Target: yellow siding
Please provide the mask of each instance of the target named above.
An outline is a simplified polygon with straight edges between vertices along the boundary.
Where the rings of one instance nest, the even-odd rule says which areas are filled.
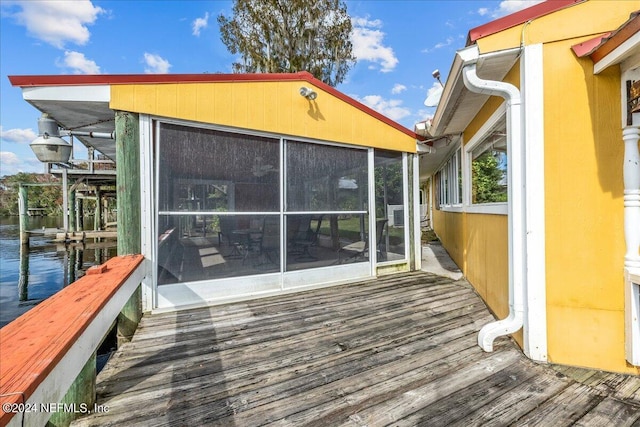
[[[508,287],[508,217],[504,215],[494,215],[471,213],[451,213],[434,210],[434,230],[453,259],[463,271],[467,279],[498,318],[505,318],[509,313]],[[503,98],[492,96],[464,131],[464,140],[469,141],[503,102]],[[504,80],[519,87],[520,77],[520,67],[518,62],[507,74]],[[517,342],[522,345],[522,331],[513,336]]]
[[[464,223],[463,225],[464,214],[458,213],[444,212],[435,208],[433,211],[433,227],[434,231],[454,262],[464,271]]]
[[[622,168],[624,151],[620,126],[620,71],[616,66],[599,75],[593,75],[593,65],[590,59],[577,59],[569,50],[572,40],[544,45],[545,175],[546,269],[549,359],[554,362],[631,373],[640,373],[639,369],[628,367],[624,357],[624,298],[623,261],[624,257]]]
[[[537,18],[527,23],[516,26],[478,40],[477,44],[482,53],[521,46],[522,39],[526,45],[559,41],[575,38],[577,34],[594,37],[600,34],[614,30],[629,18],[630,14],[640,8],[640,0],[592,0],[569,7],[548,15]],[[575,14],[579,13],[578,19]]]
[[[407,152],[415,152],[415,139],[327,92],[314,87],[319,96],[313,103],[298,94],[300,86],[311,86],[307,81],[239,82],[150,84],[138,85],[112,85],[110,108],[164,117],[275,133]]]
[[[467,227],[465,249],[467,254],[466,265],[467,279],[474,285],[489,307],[500,319],[508,316],[508,252],[507,225],[508,219],[506,215],[467,214],[466,223]]]

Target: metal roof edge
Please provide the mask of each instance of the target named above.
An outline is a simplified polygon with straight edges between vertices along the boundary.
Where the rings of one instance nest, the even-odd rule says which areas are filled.
[[[480,26],[474,28],[469,31],[467,39],[467,47],[479,39],[502,31],[524,23],[526,22],[571,6],[588,1],[589,0],[548,0],[530,7],[494,20]]]

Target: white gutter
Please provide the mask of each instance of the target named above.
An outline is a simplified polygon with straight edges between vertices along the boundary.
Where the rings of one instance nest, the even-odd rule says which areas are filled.
[[[476,50],[475,58],[466,58],[462,71],[465,86],[472,92],[503,97],[506,101],[507,107],[506,111],[507,147],[509,158],[508,167],[508,247],[509,281],[508,291],[509,295],[509,315],[504,319],[487,324],[480,331],[478,337],[478,345],[485,351],[489,352],[493,351],[493,342],[497,337],[514,333],[523,327],[524,313],[524,292],[525,258],[524,254],[525,238],[524,169],[521,106],[521,98],[519,89],[513,85],[499,81],[484,80],[478,77],[476,71],[476,63],[479,58]]]

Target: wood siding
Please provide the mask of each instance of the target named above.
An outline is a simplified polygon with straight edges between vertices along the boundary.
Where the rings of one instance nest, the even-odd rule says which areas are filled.
[[[412,153],[416,151],[416,139],[383,122],[348,103],[317,87],[312,87],[318,94],[317,100],[311,101],[299,95],[300,86],[312,86],[307,81],[236,82],[194,83],[138,84],[112,85],[110,107],[115,110],[128,111],[164,117],[309,138]]]

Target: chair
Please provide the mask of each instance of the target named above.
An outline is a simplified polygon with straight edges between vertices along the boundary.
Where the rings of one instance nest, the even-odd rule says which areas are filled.
[[[342,254],[345,252],[351,254],[343,260],[354,260],[360,257],[368,257],[369,247],[368,239],[351,243],[339,249],[338,254],[338,263],[343,263]],[[380,219],[376,221],[376,248],[378,256],[381,259],[385,257],[380,248],[384,234],[385,227],[388,223],[388,219]]]
[[[222,244],[222,236],[227,240],[227,244],[231,246],[232,244],[232,232],[237,229],[237,222],[235,217],[229,216],[219,216],[219,227],[218,238],[219,244]]]
[[[298,261],[303,260],[309,260],[312,261],[318,258],[310,254],[310,247],[317,245],[317,238],[322,222],[323,215],[315,217],[311,215],[305,215],[300,217],[300,223],[297,234],[292,241],[293,248],[299,248],[300,255],[294,259]],[[312,221],[316,220],[316,226],[312,229]]]
[[[271,216],[267,216],[264,220],[262,228],[262,233],[259,244],[260,254],[264,256],[269,263],[279,265],[280,237],[280,221],[279,217]],[[271,255],[275,253],[277,256],[275,260],[274,260]]]

